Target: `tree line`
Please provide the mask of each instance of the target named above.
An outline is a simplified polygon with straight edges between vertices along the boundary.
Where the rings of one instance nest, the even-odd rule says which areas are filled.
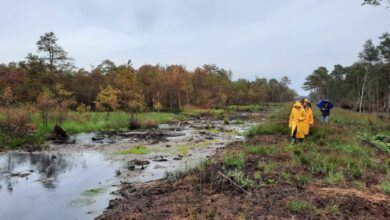
[[[320,67],[313,71],[313,73],[307,77],[303,87],[306,90],[311,91],[310,95],[312,99],[317,100],[321,98],[327,98],[336,104],[346,108],[353,109],[360,112],[367,111],[377,111],[386,112],[389,117],[390,105],[390,33],[384,33],[379,38],[376,46],[371,39],[367,40],[358,56],[359,60],[350,66],[335,65],[333,70],[329,71],[326,67]]]
[[[88,109],[106,111],[120,110],[134,112],[149,110],[179,110],[186,106],[195,106],[205,108],[222,108],[228,105],[246,105],[270,102],[280,102],[292,100],[296,93],[288,87],[291,82],[286,76],[279,80],[273,79],[258,78],[253,81],[244,79],[232,80],[232,72],[214,65],[206,65],[198,67],[191,71],[182,65],[143,65],[136,69],[130,61],[124,64],[118,65],[109,60],[105,60],[89,71],[82,69],[78,69],[73,66],[73,61],[62,47],[58,45],[58,40],[53,32],[43,34],[37,43],[37,54],[29,53],[25,60],[0,65],[0,92],[3,96],[2,105],[9,105],[27,103],[36,105],[41,109],[48,110],[54,106],[59,106],[66,109]]]

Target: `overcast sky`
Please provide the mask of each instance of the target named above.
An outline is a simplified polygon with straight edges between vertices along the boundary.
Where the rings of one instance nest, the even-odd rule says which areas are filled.
[[[132,60],[135,67],[145,64],[183,64],[189,69],[206,64],[215,64],[221,67],[232,70],[234,79],[242,78],[253,79],[260,77],[280,79],[285,74],[292,80],[292,87],[302,94],[307,93],[300,88],[306,76],[319,66],[325,66],[331,69],[334,64],[349,65],[356,61],[358,53],[367,39],[371,38],[376,39],[382,32],[390,32],[390,8],[361,6],[362,0],[233,0],[63,0],[0,0],[0,63],[22,60],[30,52],[36,52],[36,42],[44,32],[54,31],[59,39],[59,43],[75,61],[76,66],[88,69],[99,64],[103,59],[109,59],[119,64]]]

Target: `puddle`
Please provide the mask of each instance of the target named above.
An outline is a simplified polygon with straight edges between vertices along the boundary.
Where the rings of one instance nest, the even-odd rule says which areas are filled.
[[[110,192],[116,189],[112,186],[115,182],[115,170],[120,168],[121,164],[107,159],[105,155],[101,153],[74,153],[70,154],[48,153],[43,153],[33,154],[12,152],[0,156],[0,219],[92,219],[100,214],[107,205],[111,197]],[[95,195],[82,193],[91,189],[102,189]]]
[[[69,139],[69,142],[73,142],[77,144],[86,144],[101,143],[110,144],[114,143],[119,140],[115,137],[107,137],[105,136],[98,140],[93,140],[93,138],[96,138],[97,134],[97,132],[91,132],[87,133],[82,133],[74,135],[71,135]]]

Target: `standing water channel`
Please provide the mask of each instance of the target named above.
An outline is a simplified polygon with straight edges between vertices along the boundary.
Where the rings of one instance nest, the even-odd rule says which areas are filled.
[[[139,184],[164,178],[167,173],[188,169],[198,164],[215,153],[216,149],[224,146],[230,142],[243,139],[242,134],[253,124],[261,122],[264,118],[262,113],[241,113],[239,118],[231,120],[229,124],[225,124],[223,120],[205,118],[192,119],[178,125],[162,125],[158,128],[143,131],[106,133],[87,133],[71,136],[75,143],[58,145],[50,144],[48,150],[31,153],[12,151],[0,154],[0,218],[9,220],[18,219],[93,219],[102,213],[110,199],[114,198],[113,192],[117,189],[122,181],[134,184]],[[128,149],[136,149],[134,152]]]

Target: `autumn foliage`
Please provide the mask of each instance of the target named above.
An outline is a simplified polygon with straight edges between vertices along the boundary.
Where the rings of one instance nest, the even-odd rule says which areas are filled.
[[[58,45],[56,36],[52,32],[42,35],[37,45],[40,54],[36,55],[31,53],[24,60],[7,64],[0,64],[0,94],[12,93],[12,102],[20,104],[31,103],[36,105],[47,124],[48,118],[48,112],[54,110],[57,114],[56,118],[58,125],[66,118],[68,109],[75,110],[80,106],[79,110],[87,109],[103,111],[111,111],[120,110],[134,113],[149,110],[155,111],[166,110],[179,110],[186,106],[195,106],[205,108],[220,108],[230,105],[239,105],[258,104],[266,102],[279,102],[292,100],[296,93],[287,87],[289,80],[282,80],[259,78],[253,81],[244,79],[232,80],[232,72],[214,65],[205,65],[189,71],[184,65],[154,65],[146,64],[135,69],[129,60],[126,64],[118,65],[109,60],[105,60],[89,71],[72,67],[65,51]],[[46,49],[51,47],[60,49],[54,51]],[[7,105],[4,101],[2,106]]]

